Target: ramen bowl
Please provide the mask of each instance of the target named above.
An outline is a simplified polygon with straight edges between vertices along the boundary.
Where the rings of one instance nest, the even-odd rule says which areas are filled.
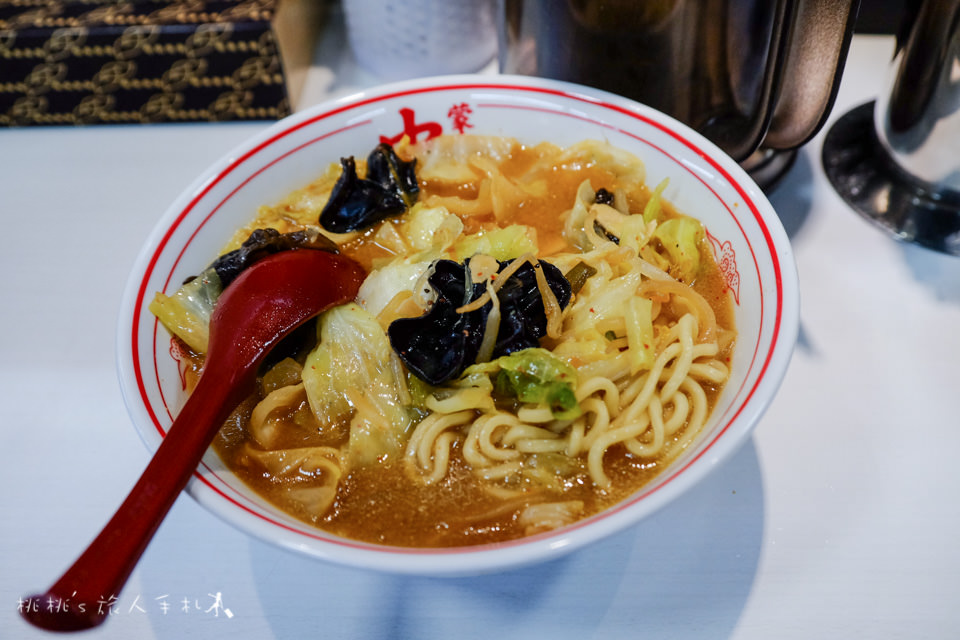
[[[325,561],[390,572],[429,575],[461,575],[496,571],[554,558],[629,527],[683,494],[728,459],[745,443],[778,389],[788,365],[798,330],[798,282],[789,241],[773,208],[740,166],[699,134],[657,111],[608,93],[557,81],[503,76],[449,76],[388,85],[313,107],[276,123],[225,156],[197,178],[166,211],[139,254],[124,295],[118,339],[119,377],[132,420],[148,447],[155,450],[185,400],[183,370],[169,336],[147,308],[156,291],[168,293],[209,264],[236,230],[253,220],[259,206],[273,203],[313,181],[324,168],[342,157],[365,153],[382,140],[396,140],[405,134],[414,141],[442,133],[508,136],[530,144],[546,141],[565,146],[587,139],[601,140],[632,153],[644,161],[650,186],[669,178],[664,198],[703,223],[732,298],[738,336],[728,381],[699,437],[655,479],[611,508],[566,527],[509,542],[452,548],[401,548],[354,541],[329,534],[285,513],[255,493],[226,467],[214,451],[208,451],[186,490],[210,512],[257,538]]]

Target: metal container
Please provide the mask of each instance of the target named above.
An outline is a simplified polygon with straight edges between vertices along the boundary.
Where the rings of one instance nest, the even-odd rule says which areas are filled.
[[[960,257],[960,0],[923,0],[909,4],[898,34],[896,47],[885,87],[876,99],[847,113],[832,126],[824,141],[823,154],[824,170],[837,192],[860,214],[898,239]]]
[[[549,77],[589,85],[629,97],[671,115],[705,135],[764,182],[770,184],[789,163],[790,152],[805,143],[822,127],[833,105],[860,0],[499,0],[499,59],[501,72]],[[768,180],[762,169],[772,170]]]

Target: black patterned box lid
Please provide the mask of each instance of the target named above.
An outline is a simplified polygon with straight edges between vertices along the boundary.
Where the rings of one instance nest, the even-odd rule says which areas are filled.
[[[184,0],[177,2],[147,0],[0,0],[0,126],[112,123],[137,123],[275,119],[288,115],[309,63],[322,14],[323,0]]]

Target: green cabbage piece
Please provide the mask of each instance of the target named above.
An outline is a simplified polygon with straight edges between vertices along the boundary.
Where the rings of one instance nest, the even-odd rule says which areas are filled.
[[[191,349],[200,354],[206,354],[209,338],[209,321],[216,302],[223,291],[240,273],[259,260],[275,253],[301,247],[321,250],[336,251],[336,245],[315,229],[306,229],[283,234],[272,228],[255,229],[238,248],[221,255],[196,277],[187,281],[173,294],[169,296],[158,292],[148,308],[168,330],[186,343]]]
[[[515,397],[522,402],[548,405],[556,419],[573,419],[580,415],[581,411],[575,393],[577,374],[573,367],[544,348],[535,347],[526,349],[499,358],[494,362],[501,368],[495,380],[495,390],[502,395]]]
[[[350,431],[348,447],[348,465],[369,465],[389,457],[402,455],[414,414],[402,401],[406,382],[384,331],[374,316],[353,302],[332,308],[321,315],[318,323],[319,343],[307,357],[302,372],[302,378],[310,407],[323,428],[332,427],[350,419]],[[363,401],[355,404],[357,397]]]
[[[451,213],[444,207],[427,207],[421,203],[416,203],[404,217],[401,227],[403,236],[415,251],[427,254],[417,259],[437,258],[440,252],[452,244],[462,233],[464,226],[463,221],[456,215]]]
[[[683,282],[690,283],[696,278],[700,267],[700,259],[699,244],[705,233],[700,222],[687,216],[665,220],[659,224],[654,234],[654,238],[658,239],[671,264],[669,271],[672,275]]]
[[[464,237],[453,245],[454,260],[460,262],[477,254],[489,255],[503,262],[517,258],[529,253],[536,255],[538,250],[535,232],[532,228],[524,225],[511,225],[506,227]]]
[[[409,291],[413,292],[422,275],[430,268],[432,260],[413,261],[405,257],[401,257],[369,272],[360,287],[356,300],[373,315],[379,315],[397,293],[403,291]]]
[[[646,205],[643,212],[643,218],[646,223],[652,220],[659,220],[662,208],[661,206],[662,194],[668,184],[669,180],[665,179],[658,184]]]
[[[652,300],[636,296],[629,299],[626,305],[624,314],[631,366],[631,371],[635,374],[642,370],[649,370],[653,366],[655,359],[655,336],[652,318]]]
[[[156,293],[148,308],[168,331],[179,338],[198,354],[205,354],[208,348],[209,332],[209,321],[215,304],[223,289],[220,278],[214,268],[208,268],[199,275],[183,285],[171,297],[161,293]]]

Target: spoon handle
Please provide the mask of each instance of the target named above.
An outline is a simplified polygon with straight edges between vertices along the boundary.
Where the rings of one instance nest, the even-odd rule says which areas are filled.
[[[159,525],[190,478],[228,414],[253,390],[258,366],[267,352],[280,340],[310,318],[333,305],[354,299],[365,274],[359,264],[338,254],[315,250],[290,250],[266,257],[246,269],[221,295],[210,319],[210,336],[204,369],[196,386],[140,478],[116,513],[86,550],[47,592],[28,597],[21,613],[31,623],[44,629],[63,631],[87,629],[102,623]]]
[[[138,481],[110,520],[82,554],[52,587],[44,593],[24,598],[23,617],[37,627],[55,631],[68,631],[92,628],[105,621],[121,590],[161,522],[196,469],[204,452],[236,402],[228,390],[244,387],[241,381],[201,376],[196,388],[187,401]]]

